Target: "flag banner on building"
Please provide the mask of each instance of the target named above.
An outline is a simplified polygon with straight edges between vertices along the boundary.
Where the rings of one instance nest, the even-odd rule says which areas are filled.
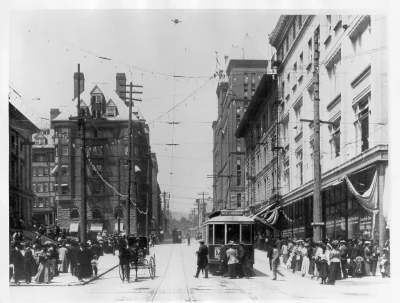
[[[358,193],[347,176],[344,177],[345,180],[348,187],[350,191],[357,200],[361,205],[361,206],[367,210],[376,214],[379,210],[378,209],[377,201],[378,203],[377,194],[377,189],[376,191],[377,183],[377,172],[375,171],[372,183],[371,184],[367,191],[363,194],[362,195]]]
[[[383,211],[383,215],[386,221],[387,228],[390,228],[391,222],[391,208],[390,189],[390,171],[388,167],[386,168],[385,177],[385,182],[383,195],[384,207]]]

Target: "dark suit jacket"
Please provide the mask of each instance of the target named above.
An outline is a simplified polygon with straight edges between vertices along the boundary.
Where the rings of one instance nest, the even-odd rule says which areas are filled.
[[[25,252],[25,264],[26,266],[30,266],[35,263],[35,261],[33,257],[32,250],[31,251],[30,249]]]

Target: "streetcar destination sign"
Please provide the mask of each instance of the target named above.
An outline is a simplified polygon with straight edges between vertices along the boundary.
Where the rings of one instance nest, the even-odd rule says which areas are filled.
[[[234,215],[243,215],[243,211],[233,210],[221,210],[221,215],[231,216]]]

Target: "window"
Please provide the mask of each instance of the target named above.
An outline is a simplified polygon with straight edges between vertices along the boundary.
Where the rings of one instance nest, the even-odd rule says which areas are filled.
[[[39,193],[43,192],[43,184],[42,183],[38,183],[37,186],[37,192],[41,192]]]
[[[325,31],[326,29],[325,35],[327,38],[330,34],[331,32],[331,15],[326,15],[326,22]]]
[[[49,188],[50,192],[54,192],[54,184],[52,181],[49,185]]]
[[[34,182],[32,185],[32,190],[35,194],[36,190],[36,185]]]
[[[64,175],[68,174],[69,166],[70,165],[61,165],[61,169],[62,175]]]
[[[69,133],[69,129],[67,128],[59,128],[57,133],[58,137],[62,137],[64,138],[68,137]]]
[[[312,38],[310,38],[308,42],[308,63],[311,64],[313,60],[312,42]]]
[[[102,194],[102,190],[101,183],[99,182],[93,182],[93,195],[100,195]]]
[[[15,149],[16,147],[16,142],[15,144],[16,140],[16,139],[14,135],[11,135],[10,144],[12,149]]]
[[[241,159],[237,159],[237,170],[236,168],[237,176],[237,186],[240,186],[241,184]]]
[[[49,171],[47,167],[44,167],[43,170],[43,176],[48,176],[49,175]]]
[[[340,124],[341,118],[339,117],[334,123],[334,124],[329,125],[329,128],[331,136],[330,142],[331,146],[331,152],[332,158],[335,158],[340,156]]]
[[[101,209],[95,208],[92,213],[92,218],[95,219],[100,219],[102,218],[102,214],[100,210]]]
[[[48,184],[49,183],[44,183],[44,188],[43,186],[44,192],[48,192],[49,191]]]
[[[102,101],[102,95],[100,94],[98,94],[94,97],[96,97],[96,103],[101,103]]]
[[[288,159],[284,161],[284,185],[286,188],[287,192],[291,191],[290,190],[290,176],[289,159]]]
[[[297,63],[298,62],[294,63],[293,68],[293,77],[296,82],[297,78]]]
[[[298,101],[300,102],[297,102],[295,109],[294,107],[295,115],[295,125],[294,127],[296,136],[302,133],[303,128],[302,124],[303,125],[301,121],[300,122],[301,116],[302,100]]]
[[[103,147],[101,146],[93,146],[91,149],[91,155],[94,156],[102,156],[103,154]]]
[[[251,76],[251,83],[254,84],[255,84],[255,80],[256,76],[255,78],[255,73],[252,73]]]
[[[122,209],[123,208],[116,208],[114,213],[114,217],[116,220],[119,216],[119,218],[124,218],[124,213]]]
[[[239,126],[241,118],[240,115],[241,109],[242,108],[238,107],[236,109],[236,121],[237,127]]]
[[[19,146],[20,148],[20,153],[23,153],[24,149],[23,143],[21,139]]]
[[[339,53],[339,58],[327,68],[328,75],[331,82],[330,84],[331,90],[331,99],[335,98],[340,92],[340,80],[341,60],[340,55]]]
[[[352,42],[353,48],[355,53],[360,53],[370,51],[373,49],[373,39],[371,33],[371,20],[369,19],[368,23],[363,26],[365,27],[360,29],[360,33],[354,38],[353,37]]]
[[[284,121],[282,121],[282,133],[283,145],[286,146],[289,144],[289,137],[288,139],[289,131],[288,133],[289,125],[289,115],[288,118]]]
[[[248,76],[248,74],[246,73],[244,73],[244,83],[247,84],[249,79]],[[247,87],[247,85],[244,86]]]
[[[37,176],[37,168],[32,168],[33,175],[34,177]]]
[[[62,191],[62,195],[68,195],[69,193],[69,188],[68,184],[62,184],[61,187]]]
[[[61,155],[64,156],[68,156],[68,146],[61,146]]]
[[[297,152],[296,150],[296,162],[297,160],[296,168],[297,172],[298,184],[299,186],[303,184],[303,160],[302,162],[303,156],[303,151],[301,147]]]
[[[78,209],[72,209],[70,214],[70,218],[72,219],[79,218],[79,213]]]
[[[44,206],[43,203],[43,198],[41,197],[36,198],[38,199],[38,207],[43,207]]]
[[[59,156],[58,149],[59,148],[57,144],[55,147],[55,156],[58,157]]]
[[[116,115],[116,107],[107,107],[107,116],[110,117],[115,117]]]
[[[227,239],[228,243],[230,241],[239,242],[240,240],[240,224],[227,224]]]
[[[357,104],[355,108],[356,118],[356,127],[357,149],[365,152],[369,147],[369,118],[370,112],[369,110],[370,92],[364,99]]]
[[[215,234],[214,238],[215,240],[214,244],[225,244],[225,225],[223,224],[215,224]],[[229,242],[229,239],[228,240]]]
[[[241,206],[241,193],[237,193],[237,207],[240,208]]]
[[[97,129],[93,129],[93,136],[94,138],[98,138],[98,130]]]
[[[46,162],[46,154],[45,154],[38,153],[34,154],[34,161],[37,162]]]

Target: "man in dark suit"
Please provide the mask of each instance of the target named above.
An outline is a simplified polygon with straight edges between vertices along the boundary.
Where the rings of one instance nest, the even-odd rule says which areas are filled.
[[[78,280],[79,282],[83,282],[83,278],[85,274],[85,269],[87,261],[87,254],[85,250],[85,244],[80,242],[79,249],[77,252],[77,274]]]
[[[340,243],[340,248],[339,246],[340,254],[341,265],[342,271],[343,279],[347,279],[348,278],[347,267],[347,261],[348,251],[349,251],[346,245],[346,241],[345,240],[341,240]]]
[[[130,268],[129,264],[130,260],[130,255],[129,248],[128,250],[126,243],[124,246],[123,242],[120,242],[119,253],[119,263],[122,268],[123,277],[122,278],[123,283],[125,280],[125,278],[129,284],[130,281]]]
[[[31,249],[31,245],[29,243],[25,245],[25,265],[24,263],[25,269],[25,281],[27,284],[31,283],[32,275],[32,269],[35,263],[35,259],[33,258],[33,254]]]
[[[25,262],[24,257],[21,252],[22,247],[19,242],[15,242],[15,248],[11,251],[10,256],[10,264],[12,265],[14,274],[14,279],[16,284],[19,285],[19,280],[23,279],[24,277],[24,266]]]
[[[199,241],[200,245],[199,250],[196,252],[197,256],[197,271],[195,277],[198,278],[200,271],[204,270],[205,272],[205,278],[208,278],[208,248],[205,244],[204,240],[201,240]]]
[[[91,245],[90,250],[91,251],[93,255],[97,255],[100,260],[101,252],[101,246],[100,246],[98,241],[96,241]]]
[[[67,251],[67,257],[70,263],[70,268],[72,277],[73,276],[77,276],[77,253],[79,249],[73,242],[72,244],[68,244],[66,245]]]

